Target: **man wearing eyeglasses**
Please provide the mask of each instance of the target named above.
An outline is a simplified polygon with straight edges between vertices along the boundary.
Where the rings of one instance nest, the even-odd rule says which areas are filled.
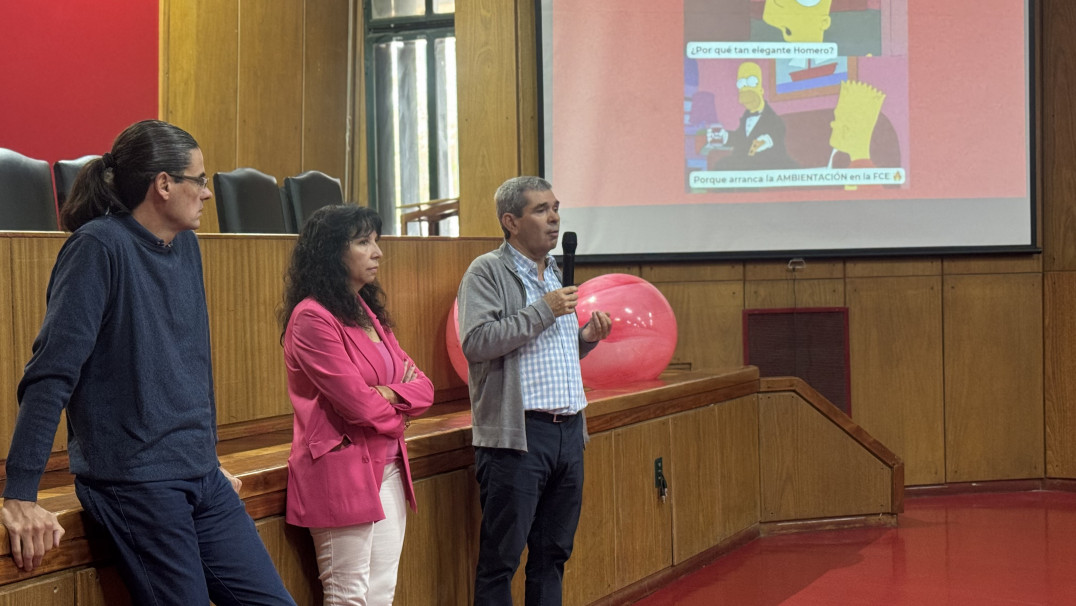
[[[216,451],[216,412],[201,254],[195,234],[205,202],[210,198],[201,150],[191,134],[164,122],[149,120],[133,124],[117,137],[111,151],[88,163],[77,177],[61,213],[61,223],[71,234],[57,256],[46,295],[47,310],[17,391],[20,409],[8,455],[0,521],[7,529],[15,566],[27,572],[56,563],[42,560],[50,550],[60,546],[64,531],[56,515],[37,504],[39,483],[47,463],[61,411],[67,410],[69,463],[76,493],[86,515],[107,530],[114,543],[120,572],[134,603],[168,606],[294,606],[239,496],[241,482],[221,468]]]

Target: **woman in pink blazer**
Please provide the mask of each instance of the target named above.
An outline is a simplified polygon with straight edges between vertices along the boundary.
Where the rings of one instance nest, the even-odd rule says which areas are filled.
[[[432,405],[433,385],[398,345],[377,279],[382,253],[378,245],[382,221],[374,210],[353,205],[327,206],[315,212],[303,226],[287,272],[281,319],[289,395],[294,408],[294,434],[288,463],[287,522],[310,530],[314,542],[326,604],[392,604],[408,506],[416,508],[403,433],[409,418],[422,413]]]

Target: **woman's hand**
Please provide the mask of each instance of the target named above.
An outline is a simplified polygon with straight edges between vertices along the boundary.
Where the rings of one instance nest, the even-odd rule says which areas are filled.
[[[410,382],[416,379],[418,373],[416,365],[410,361],[406,361],[404,373],[401,382],[405,383]]]
[[[399,404],[399,397],[393,390],[386,386],[380,385],[372,386],[384,399],[393,404]]]
[[[389,387],[382,385],[377,385],[372,387],[385,399],[392,404],[400,404],[399,396]],[[416,379],[418,375],[418,370],[414,363],[410,361],[405,361],[404,372],[400,382],[405,383],[410,382]]]

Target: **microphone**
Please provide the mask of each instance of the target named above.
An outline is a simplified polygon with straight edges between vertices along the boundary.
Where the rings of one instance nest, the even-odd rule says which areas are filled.
[[[563,260],[562,275],[562,286],[570,286],[574,285],[574,277],[575,255],[577,244],[577,233],[569,231],[564,233],[562,237]]]

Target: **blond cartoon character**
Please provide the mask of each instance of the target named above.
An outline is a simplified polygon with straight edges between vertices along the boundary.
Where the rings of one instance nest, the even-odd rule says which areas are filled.
[[[739,102],[745,109],[738,128],[734,131],[721,130],[715,133],[715,137],[732,148],[732,153],[718,162],[713,168],[719,170],[771,169],[786,168],[793,166],[785,151],[785,126],[783,121],[766,101],[761,67],[755,62],[744,62],[738,68],[736,84]]]
[[[850,160],[849,168],[871,168],[875,166],[870,157],[870,148],[874,130],[886,95],[877,89],[865,83],[854,81],[841,82],[841,88],[831,127],[830,144],[833,148],[828,165],[832,168],[835,155],[839,152],[848,153]],[[845,190],[857,190],[857,185],[846,185]],[[871,188],[876,186],[865,186]]]
[[[837,104],[834,110],[834,119],[831,123],[830,145],[834,150],[829,163],[832,168],[833,157],[838,151],[847,153],[851,161],[850,168],[865,168],[874,166],[870,159],[870,147],[873,134],[886,94],[866,83],[855,81],[843,81],[841,85]]]
[[[786,42],[822,42],[825,32],[831,25],[830,11],[832,0],[766,0],[763,11],[763,21],[781,31],[783,37]]]

